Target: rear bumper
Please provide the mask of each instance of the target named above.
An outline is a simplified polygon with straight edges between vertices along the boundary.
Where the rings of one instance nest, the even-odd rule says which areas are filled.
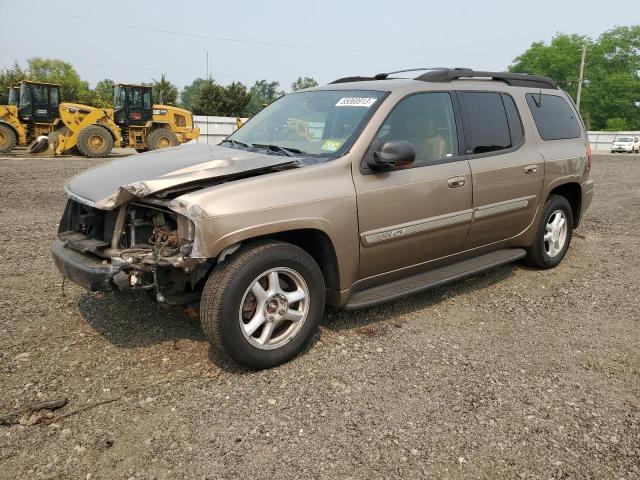
[[[592,201],[594,193],[594,182],[591,178],[581,184],[582,196],[581,194],[582,202],[580,212],[580,221],[584,214],[589,207]]]
[[[90,291],[111,290],[116,286],[111,281],[113,274],[109,264],[103,264],[101,260],[89,254],[85,254],[66,248],[64,242],[57,240],[52,247],[51,251],[55,264],[64,277]]]

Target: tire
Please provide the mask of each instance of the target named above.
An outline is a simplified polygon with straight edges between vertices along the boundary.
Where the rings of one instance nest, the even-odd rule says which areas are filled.
[[[216,267],[207,280],[202,293],[200,314],[202,328],[211,345],[247,368],[258,369],[269,368],[290,360],[308,345],[319,326],[323,315],[325,303],[325,290],[323,276],[315,260],[306,252],[297,246],[277,241],[264,241],[248,245]],[[274,272],[278,274],[278,290],[271,286],[277,282],[269,282]],[[254,295],[252,287],[259,283],[262,289],[256,290],[264,299]],[[271,331],[272,324],[274,329],[268,340],[264,329]],[[295,314],[296,322],[286,318],[291,314]],[[251,328],[251,320],[257,326]],[[263,335],[266,341],[260,345]],[[301,300],[291,301],[294,297]],[[297,295],[292,295],[295,288]]]
[[[177,146],[179,142],[177,137],[170,129],[166,128],[158,128],[150,133],[147,139],[147,143],[149,147],[149,150],[155,150],[168,147]]]
[[[574,222],[572,210],[571,206],[565,197],[557,195],[552,195],[546,202],[536,234],[534,242],[527,250],[527,255],[524,262],[533,267],[541,269],[548,269],[557,266],[565,256],[571,241]],[[564,221],[564,230],[559,223],[556,228],[553,223],[559,218]],[[545,241],[545,236],[549,236],[549,241]]]
[[[81,130],[78,136],[77,146],[82,155],[92,158],[103,158],[108,156],[113,147],[113,138],[108,130],[102,126],[92,125]]]
[[[17,142],[17,137],[15,131],[10,127],[6,125],[0,124],[0,153],[7,153],[11,151],[15,146]]]

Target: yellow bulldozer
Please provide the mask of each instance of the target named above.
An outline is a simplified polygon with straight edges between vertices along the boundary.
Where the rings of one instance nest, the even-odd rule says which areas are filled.
[[[25,145],[31,141],[27,153],[44,153],[57,155],[76,150],[88,157],[106,157],[114,147],[134,147],[138,152],[173,146],[199,137],[199,129],[193,127],[192,112],[172,106],[151,104],[151,86],[123,84],[114,85],[114,109],[99,108],[73,103],[60,103],[60,85],[38,82],[25,81],[20,83],[17,105],[0,106],[0,153],[8,153],[16,144]],[[16,103],[14,90],[11,100]]]

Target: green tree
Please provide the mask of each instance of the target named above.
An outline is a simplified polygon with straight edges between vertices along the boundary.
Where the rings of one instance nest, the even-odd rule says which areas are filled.
[[[622,131],[627,130],[627,127],[625,119],[621,118],[608,118],[606,124],[606,128],[604,129],[611,131]]]
[[[21,81],[25,79],[27,74],[26,70],[22,69],[16,61],[12,67],[0,70],[0,105],[8,103],[8,95],[10,87],[16,85]]]
[[[189,85],[184,87],[180,94],[180,101],[182,107],[188,110],[193,110],[193,103],[195,99],[198,95],[203,86],[206,84],[207,80],[201,78],[197,78]]]
[[[92,102],[93,96],[86,81],[83,81],[78,73],[70,63],[55,59],[46,59],[38,57],[28,59],[28,78],[32,80],[61,84],[62,97],[63,101]]]
[[[193,101],[193,114],[198,115],[223,116],[242,116],[249,101],[250,95],[245,86],[238,82],[234,82],[228,86],[222,86],[215,83],[212,78],[204,81]]]
[[[318,82],[314,78],[310,77],[298,77],[291,85],[291,90],[294,92],[303,89],[318,86]]]
[[[514,72],[524,72],[545,75],[552,78],[575,99],[579,80],[579,68],[582,48],[586,46],[586,58],[580,111],[589,129],[603,129],[608,127],[610,119],[622,119],[627,128],[640,130],[640,25],[629,27],[617,27],[602,34],[595,40],[585,36],[557,34],[548,45],[543,42],[536,42],[526,51],[515,59],[509,69]],[[621,124],[617,121],[613,124]]]
[[[153,82],[152,84],[153,90],[153,103],[163,103],[166,105],[174,105],[177,103],[178,93],[177,87],[170,81],[166,78],[166,74],[162,73],[159,81],[152,78]],[[163,102],[160,101],[161,94]]]
[[[245,114],[248,116],[254,115],[267,105],[269,104],[284,94],[280,89],[280,85],[278,81],[269,82],[265,79],[256,82],[250,89],[250,99],[246,109]]]
[[[239,82],[234,82],[224,88],[225,92],[225,98],[223,104],[223,116],[229,116],[242,117],[245,113],[246,108],[250,100],[251,96],[247,90],[246,86]]]
[[[98,82],[95,87],[93,91],[93,100],[92,105],[97,107],[106,108],[111,108],[113,105],[113,86],[114,82],[110,79],[105,79]]]
[[[209,78],[202,83],[193,100],[192,105],[192,111],[194,115],[202,115],[213,116],[217,115],[217,109],[221,102],[221,87],[215,83],[213,79]]]

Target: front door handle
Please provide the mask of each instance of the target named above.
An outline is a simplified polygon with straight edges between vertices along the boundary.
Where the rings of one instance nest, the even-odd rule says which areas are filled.
[[[538,169],[538,166],[536,165],[528,165],[524,167],[524,172],[527,174],[532,174],[537,173]]]
[[[463,177],[453,177],[448,180],[448,184],[449,188],[456,188],[461,187],[465,185],[465,178]]]

